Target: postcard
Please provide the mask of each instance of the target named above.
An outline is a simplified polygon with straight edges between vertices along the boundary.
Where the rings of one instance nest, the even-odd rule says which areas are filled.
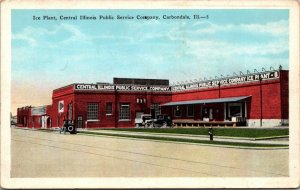
[[[299,188],[299,26],[299,3],[295,1],[149,1],[1,1],[1,187],[6,188],[267,188]]]

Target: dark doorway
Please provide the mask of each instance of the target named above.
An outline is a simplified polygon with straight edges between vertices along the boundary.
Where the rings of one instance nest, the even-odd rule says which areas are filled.
[[[77,119],[77,128],[82,128],[83,126],[83,120],[82,116],[78,116]]]

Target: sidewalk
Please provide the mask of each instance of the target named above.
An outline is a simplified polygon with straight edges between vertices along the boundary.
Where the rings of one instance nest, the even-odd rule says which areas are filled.
[[[209,135],[200,135],[180,134],[162,133],[140,132],[126,131],[104,130],[81,129],[77,129],[77,132],[81,133],[85,133],[85,132],[103,135],[110,135],[108,134],[117,135],[126,135],[144,137],[161,137],[179,139],[201,140],[204,140],[209,141]],[[282,140],[275,141],[277,140],[271,140],[267,138],[265,139],[260,138],[258,139],[252,138],[236,137],[218,136],[214,136],[214,141],[225,142],[249,143],[256,144],[264,144],[277,145],[281,145],[285,146],[290,144],[288,138],[277,138]],[[56,129],[40,129],[24,128],[20,128],[16,127],[16,128],[25,130],[48,131],[59,131]]]
[[[197,135],[179,134],[161,133],[141,132],[131,132],[125,131],[105,130],[94,130],[78,129],[78,132],[82,132],[82,133],[86,132],[105,135],[106,134],[111,134],[116,135],[118,134],[123,135],[127,135],[145,137],[162,137],[178,139],[202,140],[209,140],[209,135],[205,136],[206,135]],[[276,141],[267,139],[266,140],[260,139],[261,140],[256,140],[253,138],[232,137],[219,136],[214,136],[214,141],[227,142],[251,143],[256,144],[263,144],[284,145],[289,145],[289,141],[287,140]]]

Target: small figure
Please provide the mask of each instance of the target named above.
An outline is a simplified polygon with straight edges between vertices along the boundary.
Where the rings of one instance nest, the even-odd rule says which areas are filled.
[[[60,134],[63,132],[65,134],[67,129],[65,123],[61,129],[60,127]]]
[[[213,141],[213,128],[211,126],[208,131],[208,133],[210,137],[210,141]]]
[[[68,124],[66,120],[64,120],[64,123],[61,129],[60,130],[60,135],[63,131],[64,135],[67,131],[67,124]]]

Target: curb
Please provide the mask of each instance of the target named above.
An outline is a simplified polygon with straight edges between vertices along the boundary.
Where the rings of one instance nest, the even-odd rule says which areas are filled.
[[[207,135],[194,135],[188,134],[166,133],[162,133],[146,132],[135,132],[133,133],[144,135],[142,134],[148,135],[146,134],[155,135],[163,135],[172,136],[176,137],[174,136],[191,137],[199,137],[206,138],[209,136]],[[236,137],[222,136],[218,136],[214,135],[215,138],[224,139],[228,139],[245,140],[254,140],[254,138],[240,137]],[[128,134],[132,133],[128,131],[117,131],[124,134]],[[101,130],[98,131],[101,133]],[[109,130],[104,130],[107,131],[111,131]],[[97,133],[96,130],[95,133]],[[87,131],[89,131],[88,129]],[[83,132],[85,132],[84,130]],[[93,132],[92,130],[91,132]]]
[[[142,137],[144,136],[135,135],[129,136],[131,135],[125,136],[118,136],[118,134],[110,134],[100,133],[94,132],[82,131],[77,133],[80,134],[93,136],[97,135],[104,136],[119,138],[133,139],[144,140],[162,142],[166,142],[170,143],[170,142],[174,143],[189,144],[202,145],[209,146],[222,147],[229,148],[248,149],[264,150],[277,149],[288,149],[289,147],[288,145],[284,145],[275,147],[256,147],[246,146],[242,146],[236,145],[238,146],[231,145],[215,144],[211,144],[203,142],[196,143],[194,142],[185,142],[166,140],[148,139],[147,137],[143,138],[134,138],[137,137]],[[220,142],[225,142],[223,141],[217,141]],[[246,144],[250,144],[252,143],[248,143]],[[175,137],[174,139],[176,139]]]
[[[289,138],[289,135],[284,135],[280,136],[276,136],[268,137],[262,137],[252,139],[255,141],[260,140],[274,139],[283,138]]]

